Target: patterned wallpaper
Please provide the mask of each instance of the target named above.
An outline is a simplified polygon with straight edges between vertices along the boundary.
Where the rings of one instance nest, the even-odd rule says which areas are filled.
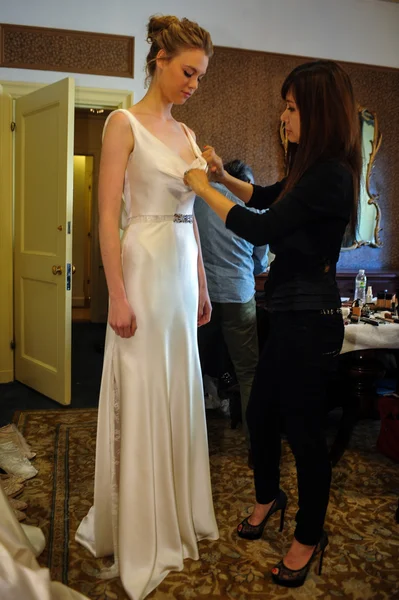
[[[0,65],[4,67],[67,72],[74,73],[88,73],[101,75],[133,78],[134,52],[134,38],[132,37],[91,32],[9,24],[0,24],[1,51],[0,56]]]
[[[186,105],[174,109],[175,118],[185,122],[195,131],[200,147],[207,143],[213,145],[225,161],[237,158],[243,159],[253,167],[257,183],[271,184],[283,175],[283,153],[279,137],[279,118],[284,106],[280,94],[281,85],[286,75],[296,66],[307,59],[299,57],[217,47],[209,65],[208,72],[198,91]],[[352,64],[342,64],[351,76],[359,103],[376,112],[383,138],[381,147],[377,156],[370,190],[380,194],[382,248],[365,247],[341,253],[339,268],[344,269],[370,268],[399,269],[399,114],[397,110],[399,94],[399,70]]]

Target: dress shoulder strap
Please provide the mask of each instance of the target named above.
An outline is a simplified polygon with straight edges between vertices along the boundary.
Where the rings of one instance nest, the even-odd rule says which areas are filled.
[[[179,122],[183,129],[185,133],[192,148],[194,154],[197,158],[201,155],[201,151],[197,144],[196,140],[192,133],[190,129],[185,123],[181,122]]]
[[[125,109],[116,109],[109,114],[104,124],[102,135],[102,140],[104,137],[104,133],[105,135],[106,128],[110,120],[116,113],[120,112],[126,115],[130,123],[133,134],[136,138],[135,124],[133,115],[131,114],[129,110]]]

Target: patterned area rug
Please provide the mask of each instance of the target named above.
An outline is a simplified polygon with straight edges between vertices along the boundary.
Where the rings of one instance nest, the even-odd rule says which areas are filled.
[[[331,498],[326,527],[330,535],[330,543],[325,557],[322,577],[317,576],[314,566],[304,587],[293,591],[274,586],[268,573],[289,546],[293,531],[296,506],[296,484],[293,456],[285,443],[282,460],[282,487],[290,498],[284,533],[278,533],[278,517],[273,517],[262,540],[250,542],[237,538],[235,526],[248,512],[254,499],[251,472],[246,466],[246,452],[241,432],[230,429],[228,420],[209,415],[208,421],[212,478],[216,514],[220,530],[220,541],[200,543],[201,561],[186,560],[182,573],[171,573],[148,598],[159,600],[224,599],[240,600],[313,599],[391,600],[399,597],[399,528],[394,519],[399,493],[399,467],[374,451],[380,422],[364,421],[357,426],[350,448],[334,471]],[[28,502],[27,523],[41,527],[46,535],[47,547],[40,559],[41,565],[51,568],[52,578],[67,584],[94,600],[128,600],[118,579],[105,581],[95,578],[99,568],[107,563],[95,559],[74,541],[74,534],[80,521],[92,505],[97,409],[79,410],[42,410],[17,413],[14,420],[37,454],[34,463],[39,472],[37,477],[27,482],[23,498]]]

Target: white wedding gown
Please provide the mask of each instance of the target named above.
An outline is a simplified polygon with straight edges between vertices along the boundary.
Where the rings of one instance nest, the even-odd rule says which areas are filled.
[[[94,504],[78,528],[76,539],[98,557],[114,555],[115,564],[107,576],[119,574],[126,592],[132,600],[144,599],[171,571],[182,571],[184,558],[199,559],[197,542],[202,539],[218,539],[211,492],[208,450],[201,374],[197,346],[197,309],[198,305],[197,246],[192,223],[194,193],[184,184],[183,174],[191,166],[152,134],[128,111],[122,110],[130,122],[134,136],[134,149],[129,158],[125,175],[122,220],[122,265],[126,292],[137,319],[137,331],[131,339],[121,339],[108,325],[107,331],[98,420]],[[205,168],[200,151],[188,130],[182,125],[196,157],[194,166]]]

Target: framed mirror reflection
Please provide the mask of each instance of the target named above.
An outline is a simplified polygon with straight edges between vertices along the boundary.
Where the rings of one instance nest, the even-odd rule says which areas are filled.
[[[361,179],[359,193],[359,212],[358,225],[355,238],[349,234],[344,237],[342,245],[342,250],[352,250],[365,245],[373,247],[380,247],[382,244],[380,236],[380,228],[381,210],[378,202],[379,194],[371,191],[372,173],[377,153],[381,145],[382,136],[378,128],[378,122],[376,113],[364,107],[359,106],[358,110],[360,125],[362,154],[363,162]],[[288,141],[283,123],[280,124],[280,137],[284,152],[285,158],[287,157]]]

